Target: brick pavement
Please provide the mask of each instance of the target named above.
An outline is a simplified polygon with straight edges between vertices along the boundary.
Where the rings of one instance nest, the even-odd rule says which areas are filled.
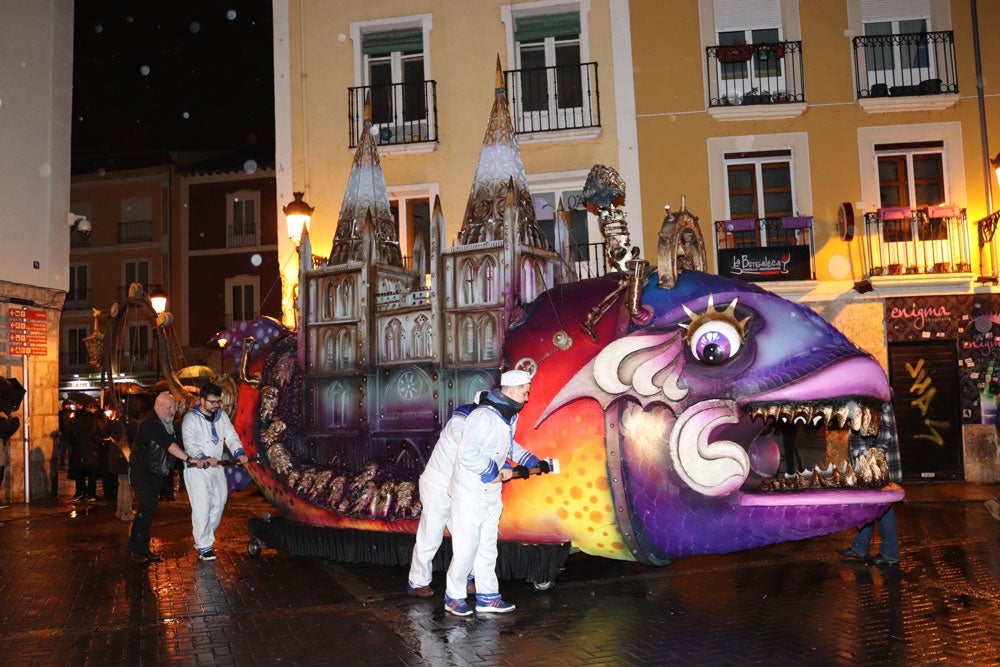
[[[162,503],[154,527],[154,548],[166,554],[165,562],[145,568],[133,567],[123,557],[128,527],[104,504],[73,506],[62,500],[0,510],[0,664],[7,665],[631,665],[877,665],[1000,664],[1000,523],[991,519],[979,500],[995,490],[980,488],[974,498],[915,493],[922,501],[905,503],[898,509],[903,560],[901,568],[885,570],[841,562],[831,551],[849,540],[848,533],[721,556],[688,558],[659,569],[573,554],[554,589],[538,594],[523,582],[501,582],[504,596],[519,606],[514,614],[461,620],[444,614],[440,597],[422,601],[404,595],[405,569],[345,564],[291,556],[269,548],[256,560],[247,553],[246,519],[271,509],[258,494],[243,491],[231,500],[219,537],[217,562],[198,563],[191,545],[188,505],[182,493],[174,503]],[[444,576],[436,574],[434,585],[440,592]]]

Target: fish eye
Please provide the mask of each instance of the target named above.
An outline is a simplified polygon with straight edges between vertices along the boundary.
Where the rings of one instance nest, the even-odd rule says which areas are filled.
[[[719,365],[733,358],[741,348],[742,336],[734,325],[724,320],[712,319],[703,322],[689,336],[690,349],[695,358],[708,365]]]

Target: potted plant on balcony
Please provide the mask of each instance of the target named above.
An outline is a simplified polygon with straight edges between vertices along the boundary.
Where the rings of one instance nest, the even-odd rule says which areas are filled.
[[[721,45],[716,48],[716,55],[719,62],[728,63],[736,63],[749,61],[753,54],[752,47],[743,43],[735,43],[731,45]]]
[[[766,104],[770,103],[772,100],[770,93],[760,93],[757,87],[753,87],[743,98],[742,103],[743,105]]]

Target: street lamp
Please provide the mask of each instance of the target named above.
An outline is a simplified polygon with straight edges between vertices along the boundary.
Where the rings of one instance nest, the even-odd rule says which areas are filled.
[[[150,300],[152,308],[157,315],[162,315],[166,310],[168,295],[161,287],[158,287],[150,293]]]
[[[309,232],[310,217],[315,209],[302,199],[304,192],[293,192],[294,200],[281,209],[286,218],[287,231],[290,239],[297,247],[304,232]]]

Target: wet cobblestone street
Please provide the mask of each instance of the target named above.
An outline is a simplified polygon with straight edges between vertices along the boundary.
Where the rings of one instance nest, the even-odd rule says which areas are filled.
[[[849,532],[721,556],[687,558],[660,569],[573,554],[553,589],[539,593],[522,581],[500,582],[504,597],[519,607],[513,614],[459,619],[442,611],[443,573],[435,574],[436,598],[416,599],[405,595],[406,568],[325,562],[317,558],[292,556],[268,547],[258,559],[247,554],[247,519],[272,510],[257,492],[246,490],[230,499],[217,545],[218,561],[201,564],[191,546],[189,510],[184,493],[174,502],[162,503],[154,525],[154,550],[164,552],[165,561],[144,568],[131,565],[124,556],[129,524],[115,519],[112,508],[102,503],[73,505],[63,499],[0,510],[0,664],[7,665],[607,665],[1000,665],[1000,523],[992,519],[981,502],[999,489],[965,484],[912,490],[898,510],[902,560],[899,568],[876,568],[844,561],[832,551],[849,543]]]

